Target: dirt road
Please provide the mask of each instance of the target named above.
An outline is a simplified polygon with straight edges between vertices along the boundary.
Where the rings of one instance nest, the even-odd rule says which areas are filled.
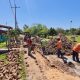
[[[41,54],[38,50],[35,50],[35,54],[33,54],[33,57],[27,55],[27,52],[24,54],[24,61],[26,64],[26,69],[25,69],[27,76],[27,80],[80,80],[80,77],[68,66],[61,61],[61,59],[59,59],[55,56],[51,55],[52,56],[46,56],[46,57],[42,55]],[[27,51],[27,49],[25,50]]]

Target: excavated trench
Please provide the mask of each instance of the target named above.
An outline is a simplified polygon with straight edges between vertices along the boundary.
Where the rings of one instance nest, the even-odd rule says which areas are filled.
[[[79,69],[80,69],[79,65],[75,66],[76,65],[70,66],[68,65],[63,63],[63,61],[55,56],[56,55],[51,55],[45,56],[37,49],[35,49],[35,54],[32,54],[32,56],[28,56],[27,53],[25,53],[24,58],[24,60],[26,64],[26,68],[27,76],[28,80],[80,80],[80,73],[77,71],[80,71]]]

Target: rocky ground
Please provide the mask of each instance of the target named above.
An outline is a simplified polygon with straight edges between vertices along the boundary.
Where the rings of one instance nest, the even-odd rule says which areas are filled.
[[[15,50],[16,51],[11,51],[7,53],[6,54],[6,60],[0,60],[0,80],[22,80],[22,75],[20,73],[21,69],[22,71],[22,67],[21,64],[22,66],[21,61],[20,55],[19,57],[20,52]]]

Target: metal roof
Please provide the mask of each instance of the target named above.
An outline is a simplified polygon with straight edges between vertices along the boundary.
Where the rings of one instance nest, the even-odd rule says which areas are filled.
[[[4,25],[0,25],[0,29],[1,28],[13,29],[12,27]]]

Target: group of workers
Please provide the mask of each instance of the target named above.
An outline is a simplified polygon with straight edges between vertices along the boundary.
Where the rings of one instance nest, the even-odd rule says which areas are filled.
[[[73,61],[80,62],[79,59],[80,46],[80,43],[79,43],[75,44],[75,45],[71,47],[72,53],[72,57]],[[62,41],[60,37],[61,37],[60,35],[57,39],[56,48],[57,46],[57,57],[59,58],[63,58],[63,54],[61,50],[62,50]],[[32,47],[32,43],[31,36],[27,37],[26,35],[24,38],[25,43],[26,42],[28,46],[28,55],[31,55],[31,50],[34,50],[34,44]]]
[[[80,43],[79,43],[75,44],[75,45],[71,47],[72,53],[72,57],[73,61],[80,62],[79,59],[80,46]],[[57,49],[57,55],[59,58],[63,58],[63,53],[61,52],[62,46],[62,42],[60,38],[57,38],[57,45],[56,43]]]

